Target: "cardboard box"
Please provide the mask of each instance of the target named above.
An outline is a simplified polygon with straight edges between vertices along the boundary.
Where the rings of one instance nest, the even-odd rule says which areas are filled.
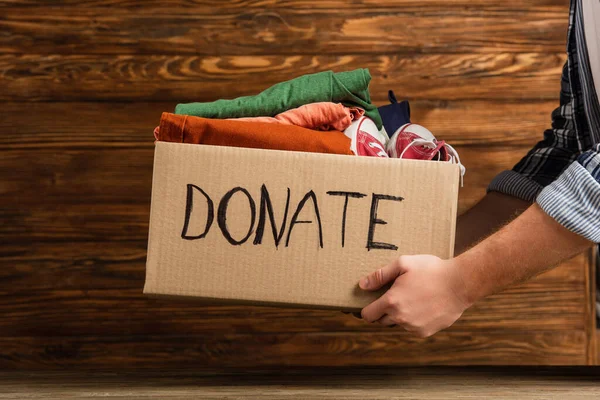
[[[356,286],[360,278],[402,254],[433,254],[447,259],[453,252],[459,178],[459,166],[441,162],[391,159],[156,142],[146,277],[144,293],[154,295],[185,296],[227,302],[357,310],[368,304],[381,293],[365,293]]]

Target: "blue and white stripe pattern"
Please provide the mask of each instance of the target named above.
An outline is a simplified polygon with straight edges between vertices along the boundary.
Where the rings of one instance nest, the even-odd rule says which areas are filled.
[[[552,114],[552,128],[545,131],[543,139],[510,171],[506,171],[497,176],[491,183],[488,190],[502,192],[529,201],[536,201],[545,212],[568,229],[596,243],[600,243],[600,106],[595,89],[588,56],[583,27],[582,0],[572,0],[571,5],[567,43],[568,60],[564,67],[561,82],[560,105]]]

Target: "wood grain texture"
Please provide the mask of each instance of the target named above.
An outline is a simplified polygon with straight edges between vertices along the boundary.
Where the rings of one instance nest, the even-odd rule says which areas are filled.
[[[585,315],[592,316],[588,320],[585,330],[587,337],[587,361],[588,365],[599,365],[600,361],[600,357],[598,357],[598,347],[597,337],[598,333],[597,320],[597,301],[600,301],[598,297],[598,285],[596,281],[597,276],[598,248],[596,247],[589,251],[585,255],[588,259],[584,261],[590,266],[584,269],[585,275],[585,280],[587,284],[586,296],[584,302],[586,308],[584,312]]]
[[[10,285],[11,290],[0,295],[0,309],[9,311],[0,315],[0,336],[143,335],[199,334],[246,333],[278,333],[390,331],[375,324],[371,325],[338,312],[309,310],[282,309],[265,307],[206,306],[196,302],[152,299],[142,295],[145,255],[145,241],[137,244],[126,243],[98,246],[94,243],[56,247],[51,245],[29,250],[23,248],[5,256],[0,280]],[[494,332],[521,329],[559,331],[585,330],[588,319],[585,311],[586,293],[580,290],[586,283],[587,258],[583,255],[526,283],[489,298],[469,310],[449,332]]]
[[[64,150],[58,153],[53,149],[7,151],[0,160],[0,169],[13,172],[3,178],[0,214],[5,222],[0,227],[0,241],[9,240],[15,243],[29,243],[33,240],[62,241],[80,241],[147,240],[153,157],[152,143],[147,148]],[[494,176],[504,169],[509,169],[525,154],[529,147],[459,147],[462,162],[469,168],[465,180],[465,187],[460,190],[460,212],[471,206],[485,194],[486,187]]]
[[[429,8],[408,4],[372,4],[368,6],[347,2],[328,9],[320,7],[301,9],[278,4],[257,8],[240,5],[214,13],[215,3],[203,6],[167,7],[157,10],[141,6],[136,13],[104,8],[54,7],[39,7],[33,15],[24,8],[4,8],[0,28],[5,34],[0,37],[0,51],[8,53],[81,54],[186,54],[212,56],[244,54],[248,55],[291,54],[356,54],[389,53],[410,55],[416,53],[485,53],[528,52],[557,53],[564,52],[566,29],[564,22],[568,15],[567,10],[521,11],[495,10],[475,8],[468,9],[452,6]]]
[[[116,368],[126,370],[185,368],[201,370],[236,368],[264,368],[317,366],[428,365],[488,365],[492,364],[584,365],[586,361],[584,332],[574,330],[565,332],[549,332],[537,331],[525,336],[522,332],[458,333],[442,332],[428,339],[418,339],[400,331],[384,333],[340,333],[239,335],[224,333],[217,335],[147,335],[124,337],[105,336],[33,337],[0,338],[0,368],[11,370],[73,368],[80,370]]]
[[[545,100],[556,100],[559,92],[560,76],[566,57],[560,53],[532,53],[411,55],[279,56],[229,56],[221,57],[149,55],[119,56],[97,55],[0,55],[0,101],[150,101],[175,102],[208,101],[257,93],[276,83],[302,75],[331,69],[337,71],[351,70],[357,68],[369,68],[373,77],[370,89],[374,99],[385,99],[390,88],[396,90],[401,97],[419,100]]]
[[[19,293],[24,294],[30,291],[63,291],[114,290],[133,289],[141,291],[144,279],[146,251],[147,243],[145,239],[136,241],[118,241],[108,242],[101,246],[96,242],[67,242],[59,244],[44,242],[23,243],[4,247],[2,254],[2,267],[0,271],[0,279],[11,291],[3,290],[2,293]],[[582,285],[587,281],[586,265],[589,261],[587,257],[581,255],[555,269],[548,271],[524,285],[524,287],[548,284],[557,287],[563,284],[567,287],[578,284]]]
[[[51,7],[71,7],[75,6],[79,9],[96,8],[109,8],[113,10],[126,10],[138,13],[151,12],[168,8],[188,8],[217,10],[241,10],[249,8],[322,9],[337,9],[348,7],[349,3],[345,0],[233,0],[226,2],[214,0],[90,0],[83,2],[76,0],[46,0],[42,2],[35,0],[0,0],[0,6],[5,8],[22,7],[44,9]],[[349,4],[358,8],[390,7],[407,8],[417,8],[431,10],[437,10],[449,8],[458,9],[500,10],[508,12],[540,10],[545,11],[560,11],[568,13],[569,3],[562,0],[506,0],[501,3],[491,2],[486,0],[354,0]]]
[[[0,161],[0,166],[15,173],[3,175],[1,191],[5,201],[1,213],[6,222],[0,231],[15,241],[20,237],[29,242],[30,238],[78,240],[146,239],[147,231],[153,152],[151,132],[161,109],[167,109],[167,104],[125,104],[83,103],[63,104],[35,103],[25,109],[20,103],[8,103],[6,107],[7,115],[0,123],[5,134],[0,141],[14,151],[6,152]],[[461,190],[461,210],[470,206],[482,196],[486,186],[496,173],[513,165],[525,154],[530,146],[498,147],[504,143],[535,143],[544,124],[547,110],[553,107],[552,103],[540,105],[541,113],[536,105],[469,103],[429,109],[413,105],[413,119],[433,129],[439,126],[439,137],[455,144],[476,145],[472,148],[458,146],[463,162],[467,166],[466,187]],[[72,110],[77,110],[69,120],[56,119],[56,115],[66,114]],[[466,129],[458,128],[449,120],[465,121]],[[491,117],[497,122],[489,133],[485,131]],[[517,129],[514,120],[523,121],[526,129]]]
[[[26,398],[31,399],[48,399],[67,398],[96,399],[99,395],[119,399],[213,399],[217,398],[238,399],[352,399],[447,400],[468,398],[537,400],[542,397],[549,400],[585,400],[598,397],[600,393],[597,383],[598,371],[590,368],[505,368],[480,367],[476,369],[455,367],[403,368],[319,368],[312,367],[270,372],[251,370],[244,374],[234,373],[207,374],[201,371],[183,370],[106,373],[90,372],[0,372],[0,399]]]
[[[152,146],[152,128],[158,124],[162,112],[174,110],[176,102],[106,103],[91,102],[75,103],[29,103],[26,107],[21,103],[8,102],[2,105],[3,116],[0,120],[0,145],[6,150],[62,149],[109,148],[147,148]],[[475,101],[410,101],[412,121],[427,127],[439,138],[460,146],[482,145],[487,147],[496,146],[531,146],[543,137],[543,131],[550,127],[552,110],[558,106],[558,101],[529,102]],[[55,118],[68,113],[69,119]],[[378,100],[378,105],[388,104],[388,101]]]
[[[9,293],[0,296],[0,309],[10,311],[0,318],[0,336],[8,337],[29,336],[77,336],[100,335],[104,336],[143,335],[203,334],[220,335],[226,333],[249,334],[275,333],[362,332],[387,332],[391,330],[376,324],[370,324],[340,312],[239,306],[204,306],[197,301],[151,299],[141,294],[141,288],[125,289],[50,291],[42,291],[33,295],[29,293]],[[498,332],[521,331],[524,326],[533,331],[585,331],[587,322],[585,306],[587,298],[579,289],[582,284],[557,282],[548,283],[541,280],[517,287],[487,299],[468,311],[455,325],[446,331],[453,333]],[[585,264],[579,264],[581,270]],[[136,282],[141,286],[142,280]]]
[[[388,89],[411,101],[413,121],[424,125],[457,148],[468,170],[460,197],[461,212],[480,199],[492,177],[517,162],[549,126],[551,110],[556,106],[564,55],[568,2],[561,0],[510,0],[500,3],[478,0],[355,0],[237,0],[226,2],[198,0],[86,0],[0,0],[0,221],[0,369],[153,369],[186,368],[205,371],[300,366],[471,364],[588,364],[596,361],[590,259],[582,255],[534,279],[488,299],[469,310],[455,326],[429,339],[416,339],[399,330],[370,325],[339,312],[213,305],[144,297],[141,292],[144,276],[153,155],[152,131],[162,112],[172,110],[176,102],[207,101],[257,93],[273,84],[306,73],[369,67],[373,77],[371,92],[376,104],[385,104]]]

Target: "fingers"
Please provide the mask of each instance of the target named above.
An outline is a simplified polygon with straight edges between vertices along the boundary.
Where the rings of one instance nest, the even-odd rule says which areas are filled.
[[[401,256],[386,266],[375,271],[360,280],[359,285],[362,290],[378,290],[386,284],[394,280],[399,276],[406,272],[405,268],[402,265],[403,258]]]
[[[380,318],[377,322],[385,326],[392,327],[398,326],[396,325],[398,324],[394,321],[392,319],[389,315],[384,315],[384,316]]]
[[[385,294],[378,299],[364,308],[361,313],[363,319],[368,322],[374,322],[378,320],[386,314],[386,311],[390,305],[389,295]]]

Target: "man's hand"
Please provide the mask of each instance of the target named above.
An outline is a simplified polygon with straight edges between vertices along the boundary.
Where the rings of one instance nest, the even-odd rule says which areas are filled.
[[[360,282],[360,287],[367,290],[375,290],[392,281],[393,285],[385,294],[362,310],[362,317],[369,322],[379,322],[385,325],[397,324],[423,337],[427,337],[453,324],[467,308],[477,301],[517,283],[524,281],[591,247],[593,242],[568,230],[546,214],[535,204],[501,230],[452,260],[445,261],[433,256],[402,256],[394,262],[364,278]]]
[[[416,256],[402,256],[390,264],[361,279],[359,285],[363,290],[376,290],[390,282],[394,282],[390,289],[378,299],[362,310],[362,318],[368,322],[377,322],[387,326],[400,325],[407,331],[412,332],[421,337],[427,337],[452,325],[470,305],[463,280],[453,261],[445,261],[435,256],[423,255]]]

